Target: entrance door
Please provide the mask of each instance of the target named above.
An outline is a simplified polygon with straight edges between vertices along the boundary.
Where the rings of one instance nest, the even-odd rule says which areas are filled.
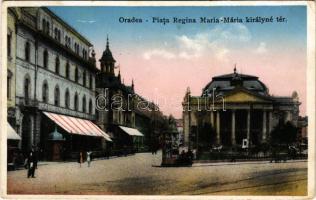
[[[26,114],[23,118],[22,125],[22,150],[25,154],[26,153],[31,149],[31,121],[29,116],[27,115]]]
[[[25,154],[26,153],[31,149],[31,121],[30,116],[26,115],[23,117],[22,126],[22,150]]]

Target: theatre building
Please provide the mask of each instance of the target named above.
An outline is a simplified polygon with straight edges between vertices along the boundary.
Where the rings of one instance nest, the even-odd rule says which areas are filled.
[[[279,124],[284,124],[288,122],[296,126],[298,121],[300,104],[297,93],[293,92],[292,96],[273,96],[269,94],[269,91],[265,84],[260,81],[258,77],[254,76],[237,73],[236,67],[233,73],[214,77],[204,88],[201,96],[191,96],[189,88],[186,94],[183,103],[184,137],[186,146],[193,148],[197,148],[197,141],[200,141],[206,142],[209,147],[215,146],[230,147],[253,147],[261,144],[266,143],[272,130]],[[206,141],[202,139],[207,137]]]
[[[110,142],[111,138],[94,123],[96,119],[95,112],[95,78],[97,70],[92,44],[83,36],[77,32],[77,31],[47,8],[42,7],[40,8],[14,8],[17,14],[16,27],[16,62],[15,69],[16,79],[15,102],[16,111],[15,116],[16,120],[15,129],[22,139],[20,145],[22,151],[26,152],[30,150],[32,146],[40,147],[41,159],[57,160],[68,157],[77,157],[78,151],[95,150],[102,150],[106,141]]]

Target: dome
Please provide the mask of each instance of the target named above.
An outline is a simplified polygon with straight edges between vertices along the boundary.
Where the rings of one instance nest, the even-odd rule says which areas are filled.
[[[104,50],[101,58],[100,61],[111,62],[116,62],[112,55],[112,53],[109,47],[109,42],[107,37],[107,40],[106,47],[105,52]]]
[[[236,69],[234,69],[234,73],[230,74],[227,74],[213,77],[211,82],[208,83],[203,90],[202,96],[211,96],[214,92],[217,96],[217,94],[225,94],[225,93],[233,90],[237,87],[241,87],[252,92],[259,93],[257,94],[264,95],[268,95],[268,88],[255,76],[240,74],[236,72]]]

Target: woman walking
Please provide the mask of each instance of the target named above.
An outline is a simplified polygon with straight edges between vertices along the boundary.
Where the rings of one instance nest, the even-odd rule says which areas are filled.
[[[91,156],[92,152],[90,151],[88,151],[87,154],[87,159],[88,167],[90,167],[91,160]]]

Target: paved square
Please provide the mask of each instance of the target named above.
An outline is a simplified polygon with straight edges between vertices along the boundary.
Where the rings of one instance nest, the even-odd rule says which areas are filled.
[[[108,160],[99,160],[93,161],[89,169],[86,162],[80,168],[78,163],[74,162],[64,163],[50,163],[46,165],[41,164],[36,172],[36,178],[32,179],[26,178],[26,170],[12,171],[8,172],[8,194],[116,194],[129,195],[127,194],[140,195],[190,195],[188,194],[213,195],[217,194],[226,195],[306,195],[307,189],[307,161],[289,161],[285,163],[269,163],[268,161],[233,163],[218,163],[194,164],[193,167],[182,167],[166,168],[158,167],[161,162],[161,151],[156,156],[149,153],[140,153],[135,155],[124,157],[112,158]]]

